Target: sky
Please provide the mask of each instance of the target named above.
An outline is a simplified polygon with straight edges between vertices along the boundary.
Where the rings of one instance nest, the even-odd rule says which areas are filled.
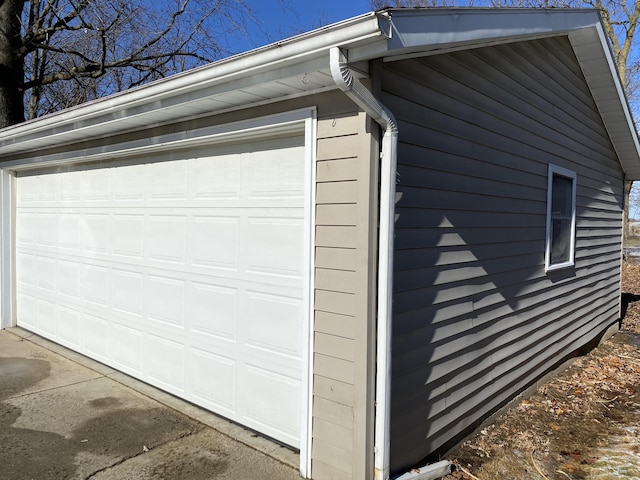
[[[371,11],[371,0],[245,0],[254,12],[254,20],[247,22],[247,32],[239,31],[228,36],[226,40],[230,51],[234,53],[239,53],[271,43],[306,31],[353,17]]]

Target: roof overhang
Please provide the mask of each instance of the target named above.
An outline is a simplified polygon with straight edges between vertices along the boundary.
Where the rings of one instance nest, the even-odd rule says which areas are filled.
[[[195,117],[216,114],[329,90],[336,88],[330,73],[329,52],[332,47],[340,47],[357,70],[367,75],[367,61],[380,58],[389,61],[507,43],[566,35],[570,41],[628,180],[640,179],[640,144],[613,57],[597,11],[578,9],[501,9],[471,8],[429,9],[387,9],[366,14],[137,88],[15,126],[0,131],[0,161],[11,163],[12,156],[125,132]]]

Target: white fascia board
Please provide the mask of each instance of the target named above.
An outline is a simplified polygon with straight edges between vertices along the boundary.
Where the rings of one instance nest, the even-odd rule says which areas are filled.
[[[494,44],[497,40],[503,42],[565,34],[573,30],[592,27],[599,23],[599,14],[594,10],[530,9],[471,9],[461,8],[430,11],[419,14],[410,15],[402,10],[392,10],[392,34],[388,42],[390,50],[396,52],[428,46],[431,50],[456,45],[471,45],[478,47],[486,43]]]
[[[325,56],[332,46],[344,47],[361,45],[368,42],[385,41],[388,33],[388,19],[384,14],[369,13],[280,42],[226,59],[127,91],[94,101],[47,116],[0,130],[0,157],[11,151],[22,151],[39,147],[38,139],[55,137],[55,146],[67,141],[76,141],[78,129],[87,129],[83,137],[103,136],[131,129],[131,115],[138,115],[140,120],[147,114],[165,109],[166,115],[160,116],[165,121],[173,120],[177,113],[171,107],[186,101],[204,98],[217,86],[241,81],[279,70]],[[136,120],[134,125],[144,125],[144,121]]]
[[[474,48],[567,34],[577,29],[592,28],[600,22],[599,15],[594,9],[557,9],[485,8],[429,8],[425,9],[392,9],[386,10],[391,18],[391,33],[386,45],[378,44],[367,45],[349,50],[349,62],[376,57],[384,57],[385,61],[392,61],[411,54],[439,53],[468,48]]]
[[[588,85],[599,112],[625,174],[626,180],[640,180],[640,144],[637,131],[606,35],[600,22],[592,28],[586,28],[570,32],[569,39]]]

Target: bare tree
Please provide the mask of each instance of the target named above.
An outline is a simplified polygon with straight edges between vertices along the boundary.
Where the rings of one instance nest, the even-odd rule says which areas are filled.
[[[227,53],[223,45],[224,34],[243,27],[252,12],[243,0],[165,0],[158,2],[133,0],[0,0],[0,128],[111,93],[133,87],[219,58]]]

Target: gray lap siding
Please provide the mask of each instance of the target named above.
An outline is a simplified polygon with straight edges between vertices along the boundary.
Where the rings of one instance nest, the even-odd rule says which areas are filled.
[[[623,172],[567,39],[560,37],[393,62],[383,64],[382,99],[395,113],[400,129],[395,233],[391,423],[391,471],[406,468],[447,444],[534,382],[567,355],[595,338],[618,319]],[[547,181],[549,163],[577,172],[576,267],[548,274],[544,269]]]

